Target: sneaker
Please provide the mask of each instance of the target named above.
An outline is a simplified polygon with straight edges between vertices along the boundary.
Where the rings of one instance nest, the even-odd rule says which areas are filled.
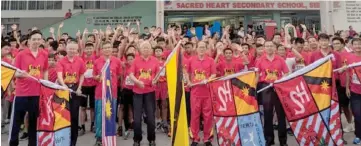
[[[360,143],[361,145],[361,141],[360,138],[357,138],[357,137],[353,140],[353,144],[359,145]]]
[[[278,124],[273,124],[273,129],[276,130],[278,129]]]
[[[133,146],[140,146],[140,142],[134,142]]]
[[[156,145],[155,141],[151,141],[149,144],[149,146],[156,146]]]
[[[198,143],[196,142],[192,142],[191,146],[198,146]]]
[[[168,133],[169,132],[168,127],[169,126],[165,124],[162,126],[162,130],[164,133]]]
[[[291,128],[287,128],[287,133],[291,136],[293,136],[293,133]]]
[[[90,129],[91,132],[95,133],[95,126],[92,126]]]
[[[119,126],[117,130],[117,135],[120,137],[124,136],[123,135],[123,131],[122,126]]]
[[[28,133],[26,132],[24,132],[20,138],[20,141],[27,140],[28,138]]]
[[[78,131],[78,136],[81,136],[85,134],[85,130],[86,129],[82,128]]]
[[[93,145],[96,146],[102,146],[102,141],[98,139],[97,139],[95,144]]]
[[[130,135],[130,131],[128,130],[124,132],[124,140],[127,140]]]
[[[205,142],[205,146],[212,146],[212,144],[209,140],[208,142]]]
[[[342,130],[346,133],[355,131],[354,124],[352,123],[350,124],[349,124]]]
[[[157,122],[156,127],[156,129],[161,129],[162,123],[163,122]]]

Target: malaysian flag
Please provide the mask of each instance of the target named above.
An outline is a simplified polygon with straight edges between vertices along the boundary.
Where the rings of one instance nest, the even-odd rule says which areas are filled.
[[[116,100],[112,98],[111,85],[110,61],[108,59],[103,68],[102,75],[102,126],[102,145],[105,146],[115,146],[116,144],[116,125],[115,118],[116,110]]]

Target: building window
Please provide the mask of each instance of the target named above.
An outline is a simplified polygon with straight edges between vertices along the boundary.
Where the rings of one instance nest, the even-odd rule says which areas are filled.
[[[14,24],[18,25],[18,29],[19,27],[19,20],[21,19],[17,18],[2,18],[1,21],[2,21],[2,25],[4,25],[4,27],[5,27],[3,32],[6,34],[12,31],[11,25],[12,26]]]
[[[47,10],[62,9],[62,1],[28,1],[28,10]]]
[[[108,1],[96,0],[94,1],[74,1],[74,5],[73,8],[76,9],[81,9],[80,7],[82,6],[83,9],[110,9],[119,8],[131,2],[129,1]]]
[[[10,8],[10,1],[1,1],[1,10],[9,10]]]

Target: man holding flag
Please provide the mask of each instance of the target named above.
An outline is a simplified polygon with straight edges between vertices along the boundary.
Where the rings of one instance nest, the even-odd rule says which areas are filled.
[[[93,74],[94,78],[97,82],[95,94],[95,127],[96,135],[95,133],[96,141],[96,146],[116,146],[116,125],[115,118],[117,103],[117,91],[119,75],[120,75],[122,71],[120,60],[110,54],[112,54],[112,46],[110,42],[106,41],[102,46],[101,52],[102,56],[97,59],[94,64],[93,70]]]
[[[286,128],[285,113],[281,106],[280,101],[276,93],[273,88],[269,88],[262,92],[261,91],[262,103],[264,110],[264,134],[266,141],[267,146],[275,144],[274,143],[273,118],[274,109],[276,110],[278,123],[279,124],[278,129],[279,140],[281,146],[287,146],[287,137]],[[284,76],[288,74],[289,70],[284,60],[280,57],[275,54],[276,46],[273,41],[265,41],[265,50],[266,54],[260,58],[256,64],[256,66],[259,70],[259,83],[261,88],[265,87]]]
[[[154,85],[157,81],[153,81],[155,77],[159,70],[159,62],[155,57],[151,56],[152,52],[151,44],[147,41],[140,44],[140,50],[141,56],[135,59],[131,67],[129,76],[135,84],[133,88],[134,95],[133,99],[134,119],[134,146],[140,146],[140,142],[142,141],[142,130],[141,125],[143,110],[146,114],[147,132],[148,136],[149,146],[155,146],[155,94]]]
[[[81,92],[81,88],[84,80],[85,64],[81,58],[77,56],[76,55],[76,54],[78,50],[78,46],[77,41],[73,40],[68,43],[66,47],[67,55],[58,62],[56,68],[57,72],[58,82],[63,86],[77,92],[71,94],[70,104],[71,122],[71,146],[75,146],[77,142],[78,133],[79,113],[79,108],[81,100],[81,98],[85,98],[84,97],[80,97]]]
[[[354,116],[355,128],[355,136],[356,136],[353,142],[355,144],[360,144],[361,142],[360,137],[361,139],[361,65],[359,65],[352,68],[350,68],[349,72],[346,78],[346,95],[350,98],[351,104],[351,108]],[[351,43],[352,43],[354,54],[350,55],[348,59],[348,64],[356,63],[360,63],[361,61],[361,39],[353,39]]]
[[[38,79],[48,79],[48,57],[47,53],[42,50],[39,50],[39,46],[41,43],[42,37],[42,33],[37,30],[33,30],[29,35],[29,48],[25,49],[18,54],[15,59],[15,67],[24,71],[18,72],[17,71],[15,75],[16,79],[16,90],[12,113],[11,118],[11,124],[9,135],[9,146],[15,146],[19,145],[19,139],[18,137],[20,129],[20,126],[24,120],[25,113],[28,112],[29,128],[28,127],[29,140],[28,144],[31,146],[36,146],[37,144],[36,132],[37,128],[37,120],[39,108],[40,85],[39,81],[33,79],[28,76],[34,77]]]
[[[188,83],[188,86],[192,86],[192,84],[201,83],[203,84],[193,86],[191,90],[191,106],[192,104],[191,113],[191,137],[193,141],[191,146],[197,146],[200,140],[199,136],[200,116],[202,115],[204,122],[204,139],[206,146],[211,146],[213,135],[213,124],[212,101],[209,90],[209,86],[205,85],[209,79],[216,77],[216,66],[213,59],[205,54],[207,48],[207,44],[201,40],[197,45],[197,56],[194,56],[189,59],[187,67],[187,71],[189,75],[187,83]]]

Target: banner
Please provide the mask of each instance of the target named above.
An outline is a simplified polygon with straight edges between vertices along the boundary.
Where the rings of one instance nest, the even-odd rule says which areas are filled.
[[[48,145],[59,146],[70,145],[70,111],[69,98],[70,94],[68,90],[64,90],[63,86],[56,85],[48,81],[44,80],[40,80],[41,86],[41,93],[39,101],[39,116],[37,122],[37,132],[38,146],[50,146]]]
[[[16,70],[15,68],[14,68],[10,65],[5,62],[2,61],[1,64],[1,96],[4,97],[4,94],[7,89],[9,86],[15,74]]]
[[[233,145],[237,146],[246,145],[250,145],[265,146],[265,140],[257,101],[256,96],[256,72],[252,71],[244,72],[231,75],[210,83],[211,92],[211,96],[213,100],[213,108],[214,118],[216,125],[218,144],[221,146],[226,146]]]
[[[116,146],[116,124],[115,120],[116,116],[117,104],[116,100],[112,98],[111,76],[110,69],[110,62],[108,59],[104,66],[102,72],[102,123],[102,145],[105,146]]]
[[[168,58],[166,62],[166,73],[168,89],[169,104],[171,125],[172,139],[172,146],[184,146],[189,145],[189,138],[187,120],[186,110],[185,97],[183,79],[182,56],[180,52],[179,42],[177,46]]]
[[[331,58],[334,56],[329,56],[315,62],[307,67],[301,69],[286,77],[276,81],[275,80],[274,87],[278,95],[286,115],[297,141],[301,145],[343,145],[340,118],[334,80],[333,75],[332,63]]]

